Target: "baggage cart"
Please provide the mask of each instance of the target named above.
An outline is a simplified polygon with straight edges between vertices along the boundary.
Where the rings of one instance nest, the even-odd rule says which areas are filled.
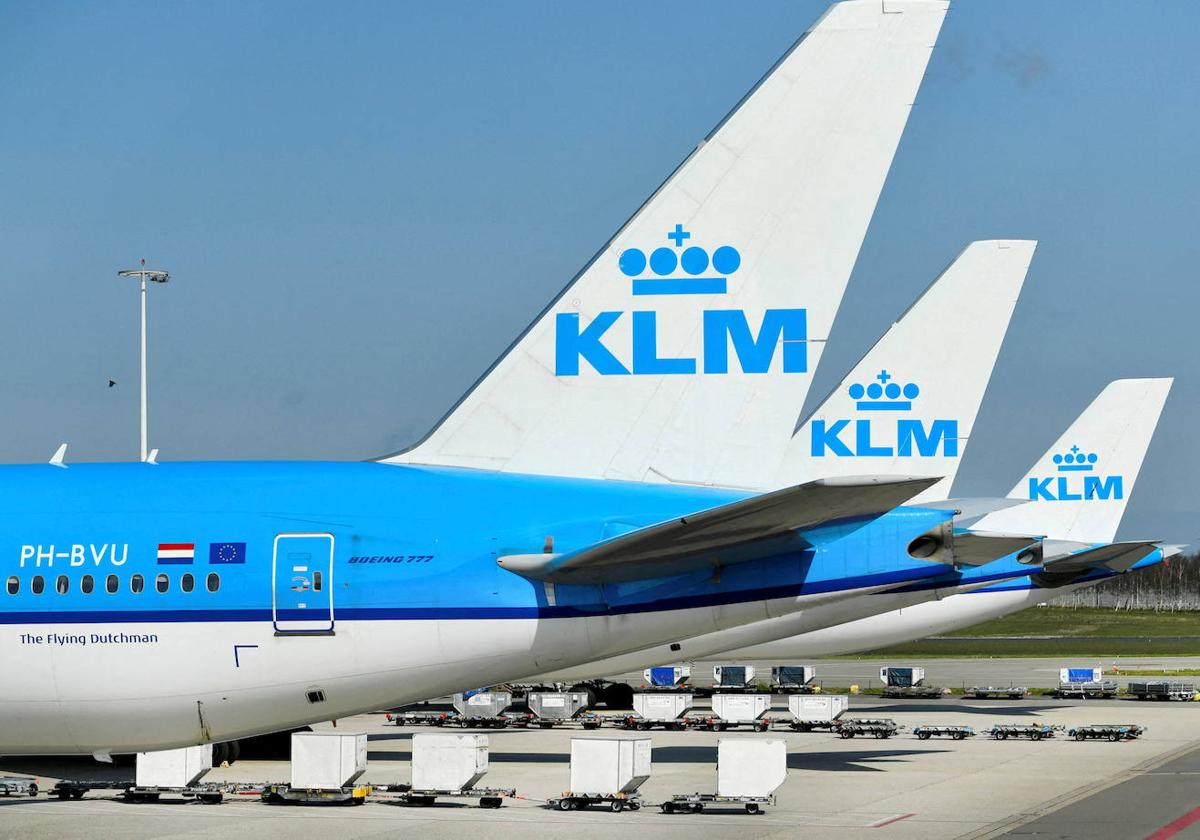
[[[1055,737],[1057,731],[1063,731],[1064,727],[1044,724],[996,724],[986,733],[995,740],[1022,739],[1038,741]]]
[[[713,671],[714,688],[740,690],[752,689],[755,685],[755,678],[756,672],[754,666],[714,666]]]
[[[772,688],[776,691],[782,693],[811,692],[817,690],[814,682],[816,675],[816,669],[812,666],[775,666],[771,668],[772,678]]]
[[[420,807],[431,806],[439,799],[478,799],[478,807],[486,809],[497,809],[502,807],[504,798],[514,798],[517,792],[512,788],[478,788],[474,787],[454,789],[417,789],[407,784],[376,786],[373,791],[374,797],[393,801],[401,805]]]
[[[649,668],[643,671],[644,680],[648,687],[655,689],[664,689],[679,688],[683,686],[691,679],[691,666],[662,666]]]
[[[788,707],[793,719],[789,724],[793,730],[807,732],[816,729],[833,729],[841,715],[847,711],[849,706],[849,695],[839,695],[811,694],[813,695],[794,695],[788,698]]]
[[[1094,740],[1107,740],[1113,742],[1136,739],[1148,730],[1144,727],[1133,724],[1107,724],[1105,725],[1088,725],[1075,727],[1068,730],[1067,735],[1077,741]]]
[[[1011,686],[1007,687],[985,686],[987,687],[973,686],[964,690],[963,699],[1021,699],[1027,696],[1029,690],[1025,687],[1017,687]]]
[[[764,718],[771,707],[772,697],[768,694],[714,694],[711,699],[714,716],[706,718],[702,718],[697,722],[700,727],[716,731],[720,731],[745,726],[757,731],[763,732],[769,729],[770,721]]]
[[[642,807],[643,801],[640,794],[635,792],[631,794],[618,793],[614,794],[606,793],[591,793],[567,791],[560,796],[547,801],[547,806],[561,811],[582,810],[597,806],[618,814],[627,808],[632,811],[637,811]]]
[[[1177,700],[1192,700],[1196,694],[1195,684],[1191,682],[1163,680],[1159,681],[1131,681],[1128,685],[1128,692],[1140,700],[1158,700],[1162,701]]]
[[[844,718],[838,721],[834,730],[842,739],[849,739],[861,735],[865,737],[869,735],[879,739],[887,739],[901,731],[899,726],[893,719],[868,719]]]
[[[1062,699],[1106,699],[1115,698],[1118,692],[1118,684],[1113,680],[1102,680],[1095,682],[1071,682],[1061,683],[1055,693],[1055,697]]]
[[[33,779],[12,777],[0,777],[0,796],[23,796],[36,797],[39,791],[39,787]]]
[[[299,788],[284,784],[269,784],[264,787],[261,796],[263,803],[279,805],[363,805],[372,792],[372,787],[368,785],[350,785],[340,788]]]
[[[925,740],[935,737],[948,737],[954,740],[963,740],[968,737],[973,737],[976,733],[971,726],[920,725],[912,728],[912,732],[918,739]]]
[[[443,725],[456,725],[462,727],[507,728],[511,720],[503,714],[512,704],[512,693],[507,691],[478,691],[467,693],[461,693],[453,695],[453,704],[457,715],[447,719]]]
[[[106,790],[119,791],[126,802],[135,803],[149,803],[158,802],[164,795],[189,800],[194,799],[204,804],[218,804],[224,800],[224,787],[213,784],[198,784],[174,787],[131,784],[127,781],[89,780],[59,780],[48,794],[61,800],[73,799],[78,801],[88,792],[94,790]]]
[[[883,688],[881,696],[885,698],[896,699],[932,699],[940,697],[944,692],[943,687],[922,685],[908,686],[894,686],[890,685]]]
[[[747,814],[756,815],[762,813],[762,808],[768,805],[775,806],[776,800],[774,794],[764,797],[738,796],[722,796],[715,794],[693,794],[673,794],[670,799],[662,803],[660,807],[663,814],[684,813],[702,813],[706,805],[713,804],[720,804],[740,805]]]
[[[542,728],[550,728],[575,719],[585,714],[589,695],[585,692],[530,692],[526,699],[533,718],[528,722]]]

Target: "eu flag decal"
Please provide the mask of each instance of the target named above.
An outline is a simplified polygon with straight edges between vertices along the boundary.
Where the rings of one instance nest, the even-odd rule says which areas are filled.
[[[246,542],[216,542],[209,545],[209,565],[244,564],[246,557]]]

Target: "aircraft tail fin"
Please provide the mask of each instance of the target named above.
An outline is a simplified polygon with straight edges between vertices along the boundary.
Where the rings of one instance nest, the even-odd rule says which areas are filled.
[[[386,462],[450,465],[550,475],[706,484],[760,489],[785,447],[843,294],[948,7],[946,0],[850,0],[832,6],[622,227],[425,439],[410,450],[380,459]]]
[[[819,407],[805,421],[792,440],[775,481],[780,485],[799,476],[824,477],[866,473],[926,474],[944,477],[912,502],[945,498],[954,480],[1037,244],[1030,240],[995,240],[972,242],[865,355]]]
[[[1108,543],[1113,542],[1173,381],[1169,378],[1116,380],[1108,385],[1011,491],[1008,497],[1030,501],[1026,504],[989,514],[975,524],[977,528],[1041,534],[1049,539],[1077,541],[1083,543]]]

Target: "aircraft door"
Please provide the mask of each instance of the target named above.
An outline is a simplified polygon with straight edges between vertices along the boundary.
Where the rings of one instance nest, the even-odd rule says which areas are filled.
[[[273,593],[273,619],[276,635],[299,635],[332,634],[334,630],[333,583],[333,560],[334,536],[327,533],[278,534],[274,542],[272,579]]]

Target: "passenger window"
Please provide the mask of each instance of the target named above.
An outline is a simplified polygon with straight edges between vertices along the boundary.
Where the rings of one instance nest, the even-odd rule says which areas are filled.
[[[14,595],[18,594],[20,587],[20,579],[16,576],[9,576],[7,580],[7,591],[9,595]]]
[[[106,579],[105,589],[108,594],[115,594],[119,589],[119,579],[117,575],[113,574],[109,574]]]
[[[69,589],[69,578],[65,575],[59,575],[56,579],[55,587],[57,594],[64,595],[68,593]]]
[[[186,593],[192,592],[194,587],[194,579],[193,575],[189,573],[184,573],[181,578],[180,585],[181,590]]]
[[[220,579],[218,573],[211,573],[207,575],[206,584],[207,590],[210,592],[218,592],[220,585]]]
[[[130,592],[137,594],[142,592],[144,588],[144,577],[140,574],[135,574],[131,577],[130,584]]]
[[[81,577],[80,586],[81,591],[85,594],[92,594],[94,587],[94,581],[93,576],[89,574],[86,574]]]
[[[313,576],[313,591],[318,592],[322,590],[322,573],[319,571],[314,571]]]
[[[44,590],[44,580],[42,576],[36,575],[31,580],[31,592],[36,595],[42,594]]]
[[[159,573],[156,577],[155,582],[156,591],[159,593],[166,593],[169,588],[169,578],[167,574],[163,573]]]

